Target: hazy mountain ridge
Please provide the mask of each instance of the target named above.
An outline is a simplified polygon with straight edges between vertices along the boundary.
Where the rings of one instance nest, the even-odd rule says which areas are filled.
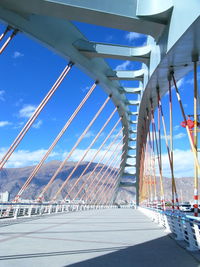
[[[175,179],[177,191],[179,199],[180,202],[189,201],[193,202],[194,188],[194,177],[184,177],[180,178],[177,178]],[[170,178],[163,177],[163,182],[165,193],[165,199],[167,200],[171,200],[171,187],[172,187],[171,183],[172,183]],[[161,190],[159,188],[160,183],[159,182],[159,178],[157,178],[157,190]],[[200,187],[200,183],[199,181],[199,185]]]
[[[26,166],[28,167],[16,168],[6,168],[1,171],[0,176],[0,192],[4,192],[6,191],[10,192],[10,198],[13,199],[33,170],[35,166]],[[61,163],[60,161],[51,161],[45,164],[44,164],[38,173],[34,178],[27,189],[22,196],[23,199],[35,199],[41,191],[43,187],[47,184]],[[47,192],[45,198],[48,200],[52,198],[58,189],[71,172],[76,164],[76,162],[67,162],[64,167],[61,171],[56,178],[54,182]],[[84,162],[80,164],[80,165],[72,176],[67,185],[62,192],[62,196],[65,197],[75,182],[75,179],[77,179],[85,168],[89,162]],[[73,192],[78,192],[78,191],[82,184],[94,169],[97,163],[92,163],[78,184]],[[92,180],[97,174],[103,165],[100,164],[95,171],[93,177],[90,178],[84,189],[86,189],[89,185]],[[125,190],[123,196],[125,200],[130,198],[130,193]],[[96,184],[98,180],[96,178],[94,184]],[[110,170],[106,173],[108,174]],[[82,195],[84,192],[82,190]],[[72,197],[76,194],[74,193]]]
[[[33,170],[35,166],[27,166],[20,168],[7,168],[3,169],[0,173],[0,192],[4,192],[7,191],[11,193],[9,194],[12,200]],[[22,198],[27,199],[35,199],[41,191],[43,187],[47,184],[61,163],[60,161],[50,161],[42,166],[41,170],[39,172],[34,178],[27,190],[23,194]],[[193,201],[193,177],[186,177],[184,178],[176,178],[176,184],[180,202],[181,201]],[[68,176],[73,169],[77,162],[67,162],[63,169],[58,175],[53,184],[49,189],[45,197],[47,200],[51,199],[63,182]],[[117,201],[121,200],[130,201],[134,199],[135,195],[135,187],[120,187],[118,190]],[[80,164],[80,165],[62,192],[62,196],[65,197],[69,191],[88,163],[89,162],[84,162]],[[163,181],[165,193],[165,200],[171,200],[171,179],[164,177]],[[73,197],[87,177],[88,177],[95,167],[97,163],[92,163],[84,175],[82,180],[77,185],[72,196]],[[95,172],[93,177],[90,178],[84,189],[88,187],[92,180],[97,174],[103,165],[99,165]],[[157,179],[157,192],[160,193],[160,184],[158,176]],[[96,184],[98,180],[95,180],[94,184]],[[82,195],[84,192],[82,190]],[[82,196],[80,194],[79,198]]]

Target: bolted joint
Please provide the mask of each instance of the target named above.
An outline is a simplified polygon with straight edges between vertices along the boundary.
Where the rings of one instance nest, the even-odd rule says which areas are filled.
[[[71,61],[70,61],[68,65],[70,66],[68,67],[72,67],[75,63]]]
[[[199,55],[197,54],[193,54],[192,57],[192,62],[198,62],[199,60]]]
[[[18,29],[14,29],[12,36],[13,34],[13,36],[17,34],[19,31]]]

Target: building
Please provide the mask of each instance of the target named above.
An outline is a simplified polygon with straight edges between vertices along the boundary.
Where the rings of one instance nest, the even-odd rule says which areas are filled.
[[[9,192],[7,191],[5,192],[1,192],[0,195],[0,202],[8,202],[9,198]]]

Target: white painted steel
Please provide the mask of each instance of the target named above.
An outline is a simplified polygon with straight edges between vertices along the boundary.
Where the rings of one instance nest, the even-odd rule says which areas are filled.
[[[163,227],[166,228],[166,231],[175,235],[175,239],[179,241],[185,241],[188,250],[193,251],[199,251],[200,249],[200,218],[195,217],[193,216],[189,216],[181,212],[164,211],[157,209],[139,207],[138,209],[153,221]]]
[[[0,205],[0,222],[1,220],[10,219],[17,219],[22,217],[27,218],[29,218],[33,216],[41,216],[56,213],[64,213],[69,212],[82,211],[96,209],[111,209],[118,208],[119,206],[115,205],[98,205],[90,204],[92,205],[84,204],[52,204],[46,203],[48,204],[40,203],[42,204],[34,203],[11,203],[5,204],[7,203],[3,203],[1,204]],[[121,207],[122,208],[130,208],[130,205],[124,205],[119,207]]]

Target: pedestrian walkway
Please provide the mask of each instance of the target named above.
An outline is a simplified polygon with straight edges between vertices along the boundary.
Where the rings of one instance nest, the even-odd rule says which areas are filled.
[[[5,226],[0,228],[0,266],[5,267],[9,266],[30,267],[59,267],[64,266],[85,267],[89,266],[94,267],[103,266],[115,267],[120,266],[125,267],[129,266],[142,267],[150,266],[155,267],[196,267],[200,265],[192,255],[180,246],[164,232],[163,228],[159,227],[138,211],[131,209],[108,209],[104,210],[94,210],[54,215],[27,221],[20,222],[22,223]]]

